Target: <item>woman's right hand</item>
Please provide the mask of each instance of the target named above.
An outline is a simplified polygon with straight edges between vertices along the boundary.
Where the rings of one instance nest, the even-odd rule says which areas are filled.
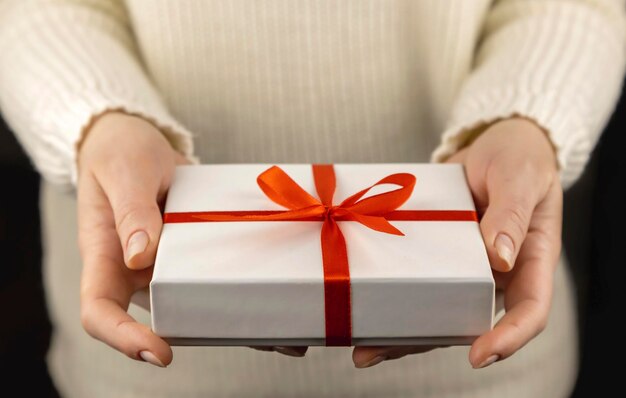
[[[173,149],[158,129],[142,118],[111,111],[99,117],[89,130],[79,150],[78,207],[79,243],[83,264],[81,287],[81,317],[83,326],[90,335],[132,358],[163,367],[171,363],[173,354],[170,346],[147,326],[139,323],[126,312],[134,293],[149,286],[162,224],[161,208],[172,179],[176,165],[189,163],[184,157]],[[307,347],[265,347],[259,348],[292,356],[303,356]]]
[[[99,117],[89,130],[80,148],[78,158],[79,172],[78,187],[79,245],[84,266],[81,283],[81,318],[84,329],[93,337],[102,341],[133,359],[146,361],[163,368],[172,361],[172,349],[147,326],[139,323],[126,312],[134,292],[149,286],[162,224],[160,208],[173,176],[176,164],[188,163],[183,156],[174,150],[159,130],[144,119],[112,111]]]

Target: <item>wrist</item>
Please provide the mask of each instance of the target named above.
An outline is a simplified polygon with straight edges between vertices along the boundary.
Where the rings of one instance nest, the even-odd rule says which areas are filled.
[[[80,172],[81,166],[96,158],[104,158],[109,160],[117,154],[124,156],[126,151],[138,152],[153,151],[161,146],[170,150],[172,149],[167,140],[156,126],[145,119],[141,117],[119,111],[107,111],[95,117],[87,128],[83,132],[81,139],[77,145],[77,164]]]
[[[457,153],[469,150],[486,155],[485,150],[493,155],[522,156],[529,162],[535,163],[536,166],[541,166],[544,171],[548,168],[558,172],[557,150],[547,131],[532,119],[520,116],[514,116],[509,118],[499,119],[482,125],[473,130]]]
[[[521,149],[527,149],[530,155],[539,155],[548,160],[557,172],[559,168],[557,157],[557,149],[551,139],[548,131],[532,119],[521,116],[515,116],[510,118],[500,120],[493,124],[503,124],[502,128],[495,129],[506,134],[514,135],[511,144],[519,143]]]

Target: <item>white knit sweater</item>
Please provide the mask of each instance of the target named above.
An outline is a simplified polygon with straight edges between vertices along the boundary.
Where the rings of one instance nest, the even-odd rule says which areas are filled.
[[[517,114],[532,118],[547,130],[557,150],[564,185],[570,185],[579,176],[616,102],[626,62],[626,23],[623,0],[615,0],[237,0],[0,0],[0,109],[39,169],[49,181],[70,186],[76,181],[75,148],[91,118],[111,108],[145,116],[159,126],[176,149],[207,162],[410,162],[443,159],[464,144],[471,131],[491,121]],[[53,373],[66,394],[77,396],[167,396],[176,392],[278,396],[279,384],[266,381],[278,374],[296,395],[327,396],[362,394],[384,384],[389,395],[416,396],[419,384],[421,396],[461,396],[498,396],[546,392],[543,384],[554,387],[553,394],[563,394],[572,375],[572,334],[563,329],[573,324],[567,283],[561,278],[560,320],[514,358],[497,365],[505,371],[491,384],[465,373],[466,353],[454,350],[380,366],[374,378],[335,377],[322,395],[317,379],[329,363],[318,349],[317,360],[301,366],[249,350],[178,351],[169,374],[184,380],[185,388],[122,357],[84,335],[78,321],[77,279],[80,264],[68,220],[73,220],[74,202],[69,198],[45,201],[49,305],[57,328],[53,351]],[[333,374],[351,375],[344,360],[332,364]],[[249,389],[235,377],[237,373],[250,382]],[[541,377],[563,378],[538,384]],[[424,369],[438,363],[439,372]],[[150,383],[138,383],[141,377],[150,377]],[[204,374],[207,368],[220,374]]]
[[[0,107],[39,170],[52,182],[69,183],[75,179],[75,146],[90,118],[106,109],[119,108],[145,116],[159,124],[175,146],[189,156],[193,151],[192,133],[197,135],[203,161],[306,161],[313,158],[378,161],[393,154],[398,161],[421,159],[443,137],[433,159],[440,160],[464,143],[465,132],[478,125],[517,113],[532,118],[547,129],[557,149],[565,186],[577,179],[614,105],[624,69],[625,23],[622,0],[567,1],[487,0],[272,1],[60,0],[0,0]],[[404,141],[406,133],[421,138]]]

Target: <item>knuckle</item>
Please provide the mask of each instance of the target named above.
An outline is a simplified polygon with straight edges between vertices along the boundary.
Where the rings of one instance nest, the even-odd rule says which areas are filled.
[[[96,337],[94,333],[94,329],[92,317],[90,312],[86,306],[82,306],[81,309],[80,314],[80,318],[81,324],[83,328],[87,333],[90,336],[94,338]]]
[[[116,348],[124,354],[130,358],[137,359],[138,351],[130,338],[120,342],[120,346]],[[121,335],[127,336],[132,334],[131,332],[134,321],[130,320],[122,320],[116,324],[116,331]]]
[[[523,334],[523,328],[519,321],[515,319],[509,321],[508,325],[516,334],[521,335]]]
[[[540,313],[539,318],[537,322],[536,329],[536,334],[540,334],[541,333],[545,330],[548,325],[549,315],[550,309],[550,305],[543,305],[540,309]]]
[[[156,202],[147,204],[149,203],[128,202],[119,206],[117,209],[117,213],[120,217],[116,217],[116,229],[119,231],[123,231],[131,229],[141,223],[145,222],[147,215],[156,213],[160,215],[160,212]]]
[[[542,333],[546,328],[548,324],[548,322],[547,317],[544,317],[538,322],[537,327],[537,334]]]
[[[528,227],[530,218],[529,210],[526,210],[530,207],[521,201],[518,201],[511,204],[507,210],[507,215],[508,221],[511,226],[514,230],[513,232],[515,236],[520,237],[524,236]]]

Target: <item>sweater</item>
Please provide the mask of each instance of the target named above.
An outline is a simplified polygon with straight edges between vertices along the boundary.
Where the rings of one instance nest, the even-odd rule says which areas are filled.
[[[195,146],[204,162],[347,161],[404,161],[443,160],[463,145],[474,128],[515,114],[530,118],[546,129],[558,153],[564,187],[569,185],[580,175],[616,101],[624,69],[626,24],[622,0],[472,1],[435,0],[347,1],[248,1],[84,0],[1,0],[0,5],[0,108],[41,174],[54,183],[69,184],[76,181],[76,147],[89,120],[108,109],[120,109],[143,116],[158,125],[178,150],[191,157]]]
[[[563,185],[570,186],[581,173],[616,101],[625,67],[626,19],[622,0],[366,0],[176,0],[0,0],[0,109],[39,170],[50,184],[72,187],[76,182],[76,149],[92,119],[108,110],[117,109],[146,118],[158,127],[174,147],[188,157],[209,163],[250,162],[274,163],[405,162],[442,161],[463,146],[486,124],[519,114],[542,125],[556,149]],[[563,266],[557,272],[554,306],[547,329],[513,357],[479,373],[470,371],[464,346],[389,362],[361,372],[352,369],[347,349],[313,348],[303,361],[243,348],[176,348],[174,363],[165,372],[130,360],[85,335],[79,323],[78,280],[81,266],[76,246],[74,197],[46,188],[43,197],[46,289],[55,330],[49,365],[58,387],[67,397],[268,396],[409,396],[436,397],[567,396],[576,368],[575,318],[571,284]],[[150,317],[131,306],[132,314],[146,322]]]

